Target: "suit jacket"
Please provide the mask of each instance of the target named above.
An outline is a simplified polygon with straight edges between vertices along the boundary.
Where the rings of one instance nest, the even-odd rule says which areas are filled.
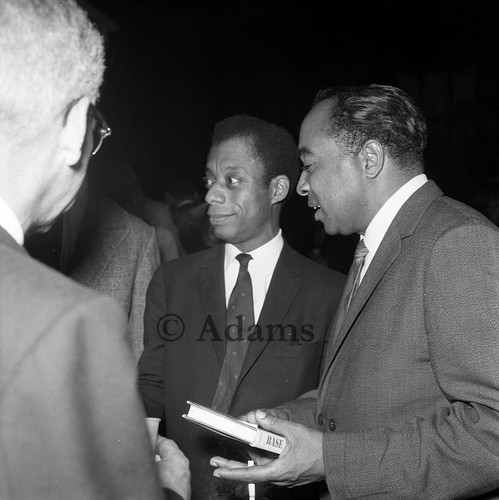
[[[111,297],[116,300],[128,316],[129,342],[132,349],[134,360],[137,362],[143,349],[143,320],[146,291],[153,274],[159,265],[159,250],[154,228],[125,210],[109,198],[101,198],[87,213],[76,243],[78,252],[73,259],[73,263],[68,273],[72,278],[104,295]]]
[[[148,415],[166,419],[166,436],[174,439],[190,460],[194,499],[218,498],[213,489],[223,490],[226,484],[213,485],[212,468],[209,464],[210,457],[220,453],[231,456],[233,443],[221,440],[219,436],[182,419],[182,414],[186,412],[188,399],[211,407],[225,353],[224,333],[226,312],[224,276],[224,244],[162,264],[152,279],[147,295],[145,319],[145,350],[139,362],[139,385]],[[258,322],[265,332],[274,325],[282,325],[284,340],[275,335],[273,340],[255,341],[249,346],[230,413],[237,416],[257,407],[271,407],[316,387],[326,331],[329,325],[344,282],[344,275],[317,264],[295,252],[285,243],[275,269]],[[295,493],[297,498],[304,498],[306,493],[280,488],[282,495]]]
[[[315,398],[298,400],[286,405],[293,420],[321,429],[325,432],[323,443],[326,477],[330,498],[431,499],[484,498],[499,498],[499,468],[499,229],[470,207],[444,196],[433,182],[429,181],[408,199],[390,226],[328,351],[325,372]]]
[[[126,321],[121,309],[110,299],[102,297],[33,259],[0,227],[0,498],[4,500],[131,499],[162,499],[163,493],[156,477],[153,455],[144,420],[145,414],[135,385],[136,371],[125,339]]]

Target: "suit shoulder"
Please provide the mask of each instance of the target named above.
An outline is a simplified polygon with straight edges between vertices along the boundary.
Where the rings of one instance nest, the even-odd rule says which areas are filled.
[[[315,279],[336,284],[343,284],[346,278],[345,274],[314,261],[311,259],[293,250],[294,253],[296,253],[302,264],[304,274],[308,274],[311,278],[315,280]]]
[[[446,196],[441,196],[434,201],[428,208],[423,217],[425,223],[420,225],[421,229],[427,232],[432,233],[436,236],[458,228],[471,227],[480,227],[484,230],[488,230],[499,233],[499,228],[480,212],[464,203]]]
[[[79,305],[96,301],[106,303],[112,313],[118,306],[111,300],[78,283],[72,279],[36,260],[27,254],[13,249],[2,249],[0,260],[0,273],[2,284],[0,291],[3,303],[9,300],[7,294],[13,303],[18,300],[17,308],[21,307],[21,303],[34,304],[41,308],[45,308],[44,315],[49,316],[51,312],[58,311]]]
[[[154,227],[144,220],[132,214],[111,199],[105,198],[101,201],[100,208],[100,212],[106,216],[102,218],[111,226],[120,226],[127,229],[130,229],[136,238],[150,237],[154,235]]]
[[[0,315],[0,341],[4,355],[2,362],[2,373],[14,375],[22,364],[29,367],[29,361],[24,361],[34,353],[46,353],[41,357],[54,356],[94,356],[105,351],[104,345],[111,346],[125,350],[126,316],[112,299],[100,295],[17,250],[1,248],[0,257],[0,309],[10,313]]]
[[[160,273],[164,275],[170,275],[178,273],[184,273],[193,272],[197,274],[201,265],[210,266],[210,264],[216,262],[219,257],[223,256],[223,249],[216,247],[211,248],[176,258],[162,263],[159,267],[157,273]]]

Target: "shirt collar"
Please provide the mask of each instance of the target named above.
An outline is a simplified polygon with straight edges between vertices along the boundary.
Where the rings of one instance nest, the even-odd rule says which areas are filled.
[[[0,196],[0,225],[20,246],[24,246],[24,233],[21,225],[18,218],[13,211]]]
[[[250,252],[245,252],[252,255],[253,261],[257,261],[260,263],[271,262],[276,260],[275,256],[279,256],[281,250],[284,242],[281,229],[280,228],[276,236],[263,245]],[[242,252],[237,247],[230,243],[226,243],[225,248],[225,269],[234,261],[236,256]]]
[[[429,180],[425,174],[420,174],[413,177],[395,192],[385,203],[377,213],[368,226],[364,236],[364,242],[371,256],[375,254],[390,225],[400,209],[403,205],[412,195],[416,191]]]

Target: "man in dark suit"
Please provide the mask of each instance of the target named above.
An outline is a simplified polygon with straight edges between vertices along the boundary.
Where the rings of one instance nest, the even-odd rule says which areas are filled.
[[[189,474],[185,457],[170,440],[160,437],[156,451],[162,457],[155,467],[154,454],[144,420],[145,415],[136,387],[135,367],[127,344],[125,315],[111,299],[102,297],[31,258],[23,247],[25,235],[40,228],[47,229],[61,212],[70,207],[85,176],[89,156],[99,145],[106,132],[99,126],[91,126],[104,69],[103,40],[82,9],[72,0],[3,0],[0,4],[0,499],[11,499],[164,499],[163,487],[171,486],[185,500],[189,494]]]
[[[292,250],[284,240],[279,224],[281,209],[299,175],[299,163],[296,145],[290,134],[282,128],[253,117],[238,115],[221,121],[215,126],[206,171],[208,214],[216,237],[225,244],[162,264],[152,279],[146,299],[144,352],[139,362],[139,385],[148,415],[165,419],[167,436],[175,440],[191,462],[193,499],[231,498],[240,493],[236,485],[228,485],[228,491],[221,491],[225,482],[215,483],[209,461],[215,450],[234,453],[231,442],[223,441],[219,436],[182,419],[188,400],[217,408],[237,416],[252,408],[277,405],[317,386],[325,336],[344,282],[344,275],[315,263]],[[252,314],[259,328],[251,329],[254,337],[250,339],[233,389],[223,377],[232,357],[232,346],[244,340],[226,329],[227,306],[240,267],[236,257],[241,252],[251,255],[248,266],[253,294]],[[265,487],[258,493],[260,497],[313,498],[311,490],[272,489]]]
[[[246,418],[289,438],[290,447],[276,460],[248,471],[240,465],[215,458],[217,476],[252,481],[278,481],[282,484],[301,484],[325,479],[327,487],[324,498],[444,499],[499,498],[499,229],[476,210],[445,196],[424,173],[423,154],[426,143],[426,121],[406,93],[391,86],[370,85],[343,89],[328,89],[318,94],[316,101],[301,126],[300,148],[304,169],[297,190],[306,196],[328,233],[359,233],[359,267],[357,291],[347,283],[336,320],[327,353],[324,373],[317,391],[264,413],[250,412]]]

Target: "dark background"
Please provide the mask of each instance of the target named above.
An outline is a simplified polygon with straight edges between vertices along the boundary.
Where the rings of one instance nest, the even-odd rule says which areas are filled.
[[[422,107],[427,117],[430,132],[426,171],[446,193],[475,207],[497,222],[499,119],[498,78],[499,32],[494,1],[453,1],[378,3],[303,1],[294,6],[285,1],[197,1],[163,0],[130,3],[107,0],[81,0],[106,35],[107,69],[99,106],[113,128],[113,134],[93,161],[111,163],[119,169],[132,169],[147,196],[161,199],[166,188],[177,176],[187,176],[203,192],[201,183],[211,130],[215,121],[231,114],[243,113],[257,116],[284,126],[297,138],[300,124],[317,89],[330,85],[377,83],[397,85],[411,94]],[[301,200],[293,200],[288,211],[296,227],[311,215],[300,214]]]

